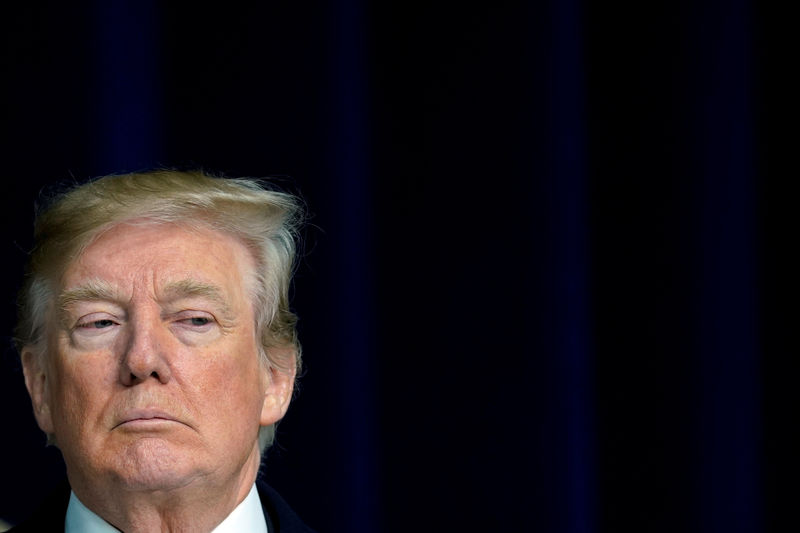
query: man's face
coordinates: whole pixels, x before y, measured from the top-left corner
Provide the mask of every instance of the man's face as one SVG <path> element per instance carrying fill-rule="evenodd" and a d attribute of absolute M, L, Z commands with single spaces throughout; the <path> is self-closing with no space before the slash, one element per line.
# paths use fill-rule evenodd
<path fill-rule="evenodd" d="M 291 393 L 292 377 L 262 367 L 258 352 L 252 304 L 249 291 L 254 261 L 245 247 L 232 237 L 209 229 L 191 230 L 179 225 L 121 224 L 102 235 L 66 270 L 49 327 L 48 350 L 41 367 L 32 353 L 22 356 L 38 422 L 45 432 L 53 433 L 64 456 L 72 484 L 108 480 L 131 490 L 168 490 L 210 480 L 225 483 L 259 460 L 257 437 L 259 426 L 274 423 L 284 415 Z"/>

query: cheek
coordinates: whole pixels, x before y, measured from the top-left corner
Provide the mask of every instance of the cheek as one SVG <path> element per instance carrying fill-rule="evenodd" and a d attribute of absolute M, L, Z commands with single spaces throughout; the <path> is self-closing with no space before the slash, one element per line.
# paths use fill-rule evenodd
<path fill-rule="evenodd" d="M 105 403 L 103 396 L 103 391 L 108 390 L 109 372 L 105 358 L 82 357 L 69 359 L 65 356 L 60 364 L 56 366 L 52 375 L 54 379 L 51 385 L 52 395 L 52 410 L 57 415 L 54 421 L 56 426 L 69 424 L 74 429 L 90 422 Z"/>
<path fill-rule="evenodd" d="M 219 355 L 212 364 L 207 365 L 203 371 L 203 388 L 199 391 L 204 397 L 203 401 L 210 411 L 216 411 L 220 415 L 215 417 L 222 423 L 230 423 L 222 419 L 240 417 L 246 412 L 255 417 L 259 413 L 263 394 L 263 389 L 259 379 L 259 367 L 256 355 L 240 356 L 236 354 L 249 352 L 249 350 L 240 352 L 229 352 Z"/>

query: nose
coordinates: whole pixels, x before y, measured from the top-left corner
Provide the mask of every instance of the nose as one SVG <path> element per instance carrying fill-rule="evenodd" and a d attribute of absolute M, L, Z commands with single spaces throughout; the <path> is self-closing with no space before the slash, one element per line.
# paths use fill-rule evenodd
<path fill-rule="evenodd" d="M 127 386 L 132 386 L 153 378 L 164 384 L 168 383 L 171 378 L 171 372 L 167 354 L 168 339 L 164 334 L 164 326 L 156 319 L 144 319 L 133 322 L 130 326 L 130 330 L 120 366 L 120 381 Z"/>

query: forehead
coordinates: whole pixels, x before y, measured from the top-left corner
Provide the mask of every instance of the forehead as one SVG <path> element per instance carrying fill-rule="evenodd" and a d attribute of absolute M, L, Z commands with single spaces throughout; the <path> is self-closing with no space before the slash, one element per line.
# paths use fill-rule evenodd
<path fill-rule="evenodd" d="M 228 292 L 237 293 L 245 290 L 244 284 L 249 280 L 254 269 L 252 256 L 241 242 L 231 236 L 204 226 L 194 227 L 172 223 L 156 223 L 140 220 L 119 224 L 104 232 L 97 238 L 67 267 L 62 278 L 61 289 L 66 290 L 82 285 L 87 280 L 99 280 L 109 283 L 122 290 L 137 287 L 148 287 L 157 291 L 165 286 L 189 280 L 215 285 Z"/>

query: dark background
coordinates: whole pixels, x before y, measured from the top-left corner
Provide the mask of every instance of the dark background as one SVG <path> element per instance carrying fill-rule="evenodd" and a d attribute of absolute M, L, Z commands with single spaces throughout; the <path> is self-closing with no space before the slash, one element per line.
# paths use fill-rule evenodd
<path fill-rule="evenodd" d="M 599 2 L 560 0 L 484 4 L 381 1 L 212 3 L 208 2 L 7 3 L 2 9 L 2 248 L 3 252 L 0 474 L 0 517 L 12 523 L 25 517 L 64 471 L 57 450 L 47 449 L 33 419 L 10 338 L 15 316 L 14 301 L 31 232 L 34 200 L 54 184 L 159 166 L 205 169 L 237 176 L 273 176 L 280 188 L 303 195 L 311 213 L 294 291 L 308 371 L 268 459 L 266 476 L 310 525 L 321 531 L 761 532 L 791 530 L 796 508 L 797 339 L 796 88 L 788 79 L 798 65 L 788 17 L 775 3 L 748 1 Z"/>

